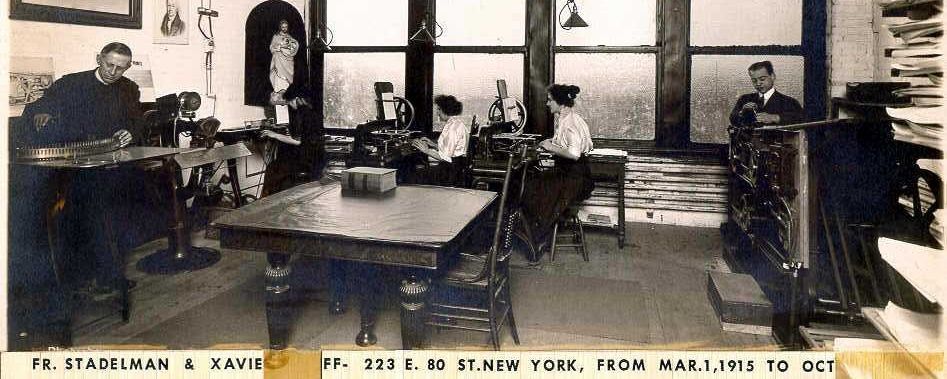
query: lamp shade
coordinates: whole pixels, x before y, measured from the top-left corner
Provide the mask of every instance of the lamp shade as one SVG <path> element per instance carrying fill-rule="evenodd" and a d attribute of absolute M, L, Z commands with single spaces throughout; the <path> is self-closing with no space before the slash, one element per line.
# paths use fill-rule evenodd
<path fill-rule="evenodd" d="M 562 27 L 566 28 L 583 27 L 588 27 L 589 25 L 581 18 L 577 12 L 572 12 L 570 16 L 565 23 L 562 24 Z"/>

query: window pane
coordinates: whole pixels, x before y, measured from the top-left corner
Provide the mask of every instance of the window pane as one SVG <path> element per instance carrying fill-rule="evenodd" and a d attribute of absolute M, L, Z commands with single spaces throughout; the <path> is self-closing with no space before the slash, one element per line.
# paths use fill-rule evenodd
<path fill-rule="evenodd" d="M 591 26 L 584 28 L 575 28 L 568 30 L 561 29 L 558 25 L 565 22 L 570 16 L 569 10 L 563 10 L 566 0 L 557 0 L 555 12 L 557 23 L 555 35 L 557 45 L 564 46 L 622 46 L 655 45 L 656 26 L 655 19 L 655 0 L 607 0 L 579 1 L 575 3 L 578 7 L 578 14 Z"/>
<path fill-rule="evenodd" d="M 407 29 L 407 0 L 327 0 L 327 25 L 333 34 L 332 45 L 343 46 L 403 46 L 407 44 Z"/>
<path fill-rule="evenodd" d="M 330 53 L 325 55 L 325 81 L 324 85 L 325 97 L 324 106 L 326 128 L 353 128 L 357 125 L 376 118 L 374 83 L 381 81 L 393 82 L 395 96 L 404 96 L 405 55 L 401 53 Z"/>
<path fill-rule="evenodd" d="M 767 45 L 801 45 L 802 25 L 802 0 L 693 0 L 691 8 L 691 30 L 690 41 L 693 46 Z"/>
<path fill-rule="evenodd" d="M 556 54 L 555 75 L 555 82 L 561 84 L 572 84 L 580 87 L 581 91 L 577 99 L 575 109 L 588 122 L 593 137 L 606 138 L 648 140 L 654 140 L 655 112 L 656 62 L 653 54 L 604 53 L 592 54 L 561 54 Z"/>
<path fill-rule="evenodd" d="M 727 127 L 729 123 L 729 113 L 740 95 L 755 92 L 746 69 L 754 62 L 768 60 L 774 64 L 775 84 L 776 90 L 804 103 L 803 90 L 803 71 L 804 59 L 800 56 L 744 56 L 692 55 L 691 108 L 691 142 L 728 143 Z"/>
<path fill-rule="evenodd" d="M 525 37 L 525 0 L 437 0 L 436 8 L 437 20 L 445 32 L 437 40 L 438 45 L 511 46 L 524 46 Z"/>
<path fill-rule="evenodd" d="M 478 122 L 482 124 L 486 122 L 489 109 L 498 96 L 496 81 L 503 78 L 506 82 L 508 94 L 523 102 L 523 69 L 524 59 L 522 54 L 459 54 L 436 54 L 434 62 L 434 95 L 442 94 L 455 96 L 463 103 L 464 109 L 463 113 L 468 116 L 477 115 Z M 434 130 L 442 130 L 444 123 L 434 119 Z"/>

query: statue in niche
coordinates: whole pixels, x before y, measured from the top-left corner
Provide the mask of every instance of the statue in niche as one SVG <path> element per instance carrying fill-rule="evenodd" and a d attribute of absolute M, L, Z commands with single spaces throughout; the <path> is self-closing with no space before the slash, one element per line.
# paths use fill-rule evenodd
<path fill-rule="evenodd" d="M 270 43 L 269 48 L 272 55 L 270 66 L 269 77 L 273 90 L 270 96 L 270 103 L 274 105 L 282 105 L 287 103 L 283 96 L 285 92 L 293 82 L 294 72 L 294 59 L 299 49 L 299 42 L 289 34 L 289 23 L 285 19 L 279 21 L 279 29 L 273 36 Z"/>

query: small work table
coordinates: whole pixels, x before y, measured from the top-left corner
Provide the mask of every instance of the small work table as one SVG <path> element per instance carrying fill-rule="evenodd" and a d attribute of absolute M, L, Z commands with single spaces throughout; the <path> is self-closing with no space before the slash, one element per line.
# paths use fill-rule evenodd
<path fill-rule="evenodd" d="M 450 258 L 458 252 L 476 226 L 486 218 L 497 196 L 495 192 L 432 186 L 400 186 L 383 195 L 367 196 L 345 196 L 339 183 L 323 184 L 314 182 L 289 189 L 251 203 L 224 216 L 215 223 L 220 228 L 220 241 L 223 248 L 267 252 L 268 266 L 265 272 L 266 310 L 270 347 L 277 350 L 286 348 L 292 313 L 289 297 L 290 256 L 296 254 L 402 268 L 405 277 L 400 284 L 402 337 L 404 349 L 419 347 L 423 343 L 427 291 L 430 279 L 443 272 Z M 362 346 L 374 343 L 375 311 L 366 301 L 375 301 L 369 296 L 362 296 L 361 327 L 355 341 Z"/>
<path fill-rule="evenodd" d="M 618 218 L 617 225 L 612 228 L 618 234 L 618 243 L 619 249 L 623 248 L 625 240 L 625 197 L 624 193 L 625 181 L 625 166 L 627 159 L 627 155 L 597 154 L 594 149 L 588 155 L 590 170 L 592 174 L 593 180 L 610 182 L 615 184 L 617 188 L 617 210 Z"/>

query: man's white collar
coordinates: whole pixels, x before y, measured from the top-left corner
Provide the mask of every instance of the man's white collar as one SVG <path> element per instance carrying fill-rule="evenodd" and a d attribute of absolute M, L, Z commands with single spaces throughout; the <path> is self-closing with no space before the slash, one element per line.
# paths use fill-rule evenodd
<path fill-rule="evenodd" d="M 101 83 L 105 85 L 109 85 L 109 83 L 106 83 L 99 73 L 99 69 L 95 69 L 94 72 L 94 74 L 97 80 Z"/>
<path fill-rule="evenodd" d="M 771 97 L 775 92 L 775 85 L 768 90 L 768 91 L 763 94 L 764 100 L 763 104 L 765 105 Z"/>

